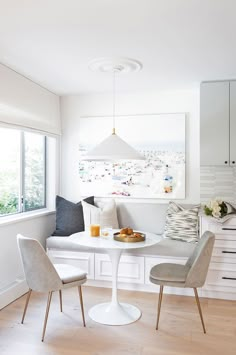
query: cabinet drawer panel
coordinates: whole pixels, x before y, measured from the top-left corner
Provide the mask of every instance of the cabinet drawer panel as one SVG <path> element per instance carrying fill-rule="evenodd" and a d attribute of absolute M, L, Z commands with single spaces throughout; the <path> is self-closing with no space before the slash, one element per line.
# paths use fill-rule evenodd
<path fill-rule="evenodd" d="M 211 270 L 224 271 L 230 271 L 235 272 L 236 275 L 236 263 L 225 263 L 215 262 L 211 261 L 209 269 Z"/>
<path fill-rule="evenodd" d="M 224 223 L 220 223 L 216 221 L 214 221 L 214 219 L 210 217 L 202 217 L 202 232 L 206 231 L 204 230 L 209 230 L 216 234 L 231 235 L 236 237 L 236 218 L 234 217 L 233 217 L 229 219 L 225 222 Z"/>
<path fill-rule="evenodd" d="M 149 280 L 150 271 L 152 267 L 158 264 L 165 263 L 172 263 L 181 264 L 185 264 L 187 260 L 187 258 L 179 258 L 153 257 L 146 257 L 145 260 L 145 284 L 149 284 L 150 286 L 151 282 Z"/>
<path fill-rule="evenodd" d="M 236 263 L 236 241 L 216 240 L 215 243 L 212 256 L 212 260 L 213 262 L 230 263 Z"/>
<path fill-rule="evenodd" d="M 216 286 L 225 287 L 234 288 L 234 291 L 236 291 L 236 271 L 214 270 L 209 270 L 208 273 L 207 280 L 206 282 L 207 286 Z"/>
<path fill-rule="evenodd" d="M 230 219 L 224 223 L 214 222 L 212 218 L 208 217 L 202 217 L 201 220 L 201 234 L 205 233 L 203 232 L 207 230 L 208 230 L 214 233 L 216 238 L 216 242 L 218 240 L 235 240 L 236 242 L 236 218 L 234 217 Z"/>
<path fill-rule="evenodd" d="M 133 283 L 140 284 L 144 283 L 144 257 L 129 256 L 123 255 L 120 260 L 118 272 L 118 281 L 123 282 Z M 112 281 L 112 267 L 110 259 L 107 254 L 95 254 L 95 280 L 101 280 Z"/>
<path fill-rule="evenodd" d="M 63 251 L 49 250 L 47 253 L 53 263 L 58 264 L 69 264 L 80 268 L 86 272 L 87 272 L 87 278 L 90 279 L 94 279 L 94 254 L 92 253 L 77 252 Z"/>
<path fill-rule="evenodd" d="M 223 250 L 223 249 L 227 250 L 228 249 L 236 249 L 236 240 L 226 240 L 218 239 L 216 240 L 215 241 L 214 248 L 219 248 Z"/>
<path fill-rule="evenodd" d="M 236 265 L 236 254 L 232 254 L 232 252 L 222 253 L 222 250 L 216 251 L 218 250 L 214 249 L 214 254 L 212 256 L 211 261 L 215 263 L 219 263 L 223 265 L 228 263 Z"/>

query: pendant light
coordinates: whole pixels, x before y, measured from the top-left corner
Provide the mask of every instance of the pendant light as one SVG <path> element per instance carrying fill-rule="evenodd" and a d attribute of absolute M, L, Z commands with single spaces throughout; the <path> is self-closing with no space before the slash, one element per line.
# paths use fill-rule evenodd
<path fill-rule="evenodd" d="M 82 159 L 85 160 L 91 160 L 110 161 L 114 160 L 127 159 L 143 160 L 146 158 L 137 151 L 116 134 L 115 122 L 116 116 L 116 90 L 116 75 L 123 72 L 128 73 L 128 72 L 141 70 L 142 67 L 140 63 L 131 59 L 125 58 L 114 59 L 108 58 L 100 58 L 93 61 L 89 64 L 89 68 L 94 71 L 108 72 L 112 73 L 113 77 L 113 123 L 112 131 L 111 135 L 104 140 L 87 153 Z"/>

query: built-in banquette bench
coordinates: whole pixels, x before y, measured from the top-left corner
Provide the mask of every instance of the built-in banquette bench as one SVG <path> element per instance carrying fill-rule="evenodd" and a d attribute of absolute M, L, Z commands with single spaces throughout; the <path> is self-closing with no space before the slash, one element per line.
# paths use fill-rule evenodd
<path fill-rule="evenodd" d="M 149 282 L 149 270 L 156 264 L 163 262 L 169 262 L 184 263 L 192 252 L 196 244 L 162 238 L 161 242 L 151 247 L 144 248 L 123 253 L 121 259 L 119 267 L 119 288 L 153 291 L 158 289 Z M 98 286 L 109 286 L 111 279 L 111 266 L 108 255 L 105 250 L 100 252 L 90 249 L 81 247 L 72 242 L 70 237 L 58 237 L 54 236 L 47 239 L 47 250 L 48 254 L 54 263 L 69 263 L 80 267 L 87 271 L 88 275 L 88 284 Z M 117 203 L 117 216 L 120 227 L 129 226 L 138 231 L 145 231 L 154 233 L 158 235 L 162 235 L 164 230 L 166 216 L 166 212 L 168 204 L 144 203 Z M 180 288 L 168 290 L 167 287 L 166 292 L 181 292 Z M 185 295 L 190 291 L 184 290 Z"/>
<path fill-rule="evenodd" d="M 211 261 L 206 282 L 203 288 L 199 292 L 202 296 L 227 299 L 236 300 L 236 217 L 234 215 L 223 224 L 211 217 L 203 216 L 199 216 L 199 226 L 200 236 L 207 230 L 213 231 L 216 238 Z M 119 267 L 119 288 L 134 289 L 148 291 L 157 291 L 158 287 L 149 282 L 149 273 L 152 266 L 159 263 L 166 262 L 184 263 L 192 252 L 196 244 L 162 238 L 161 242 L 151 247 L 144 248 L 123 253 Z M 110 287 L 111 275 L 111 265 L 106 251 L 99 253 L 91 249 L 82 248 L 72 242 L 69 237 L 49 237 L 47 240 L 47 251 L 54 263 L 69 263 L 80 267 L 87 271 L 88 275 L 88 284 L 96 286 L 101 286 Z M 138 231 L 146 231 L 154 233 L 158 235 L 162 235 L 164 229 L 168 204 L 144 203 L 117 203 L 117 211 L 119 227 L 129 226 Z M 178 288 L 177 289 L 165 287 L 165 292 L 173 293 L 192 294 L 191 290 Z M 187 208 L 191 207 L 186 205 Z"/>

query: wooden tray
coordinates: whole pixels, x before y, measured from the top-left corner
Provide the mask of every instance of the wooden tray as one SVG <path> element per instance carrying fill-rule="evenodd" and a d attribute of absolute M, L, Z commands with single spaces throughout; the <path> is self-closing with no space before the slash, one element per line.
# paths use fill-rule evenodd
<path fill-rule="evenodd" d="M 118 232 L 113 234 L 113 236 L 114 240 L 122 242 L 130 243 L 141 242 L 145 241 L 146 237 L 144 233 L 134 231 L 136 232 L 133 233 L 139 233 L 140 235 L 140 237 L 133 237 L 129 235 L 128 235 L 125 237 L 120 236 L 120 233 Z"/>

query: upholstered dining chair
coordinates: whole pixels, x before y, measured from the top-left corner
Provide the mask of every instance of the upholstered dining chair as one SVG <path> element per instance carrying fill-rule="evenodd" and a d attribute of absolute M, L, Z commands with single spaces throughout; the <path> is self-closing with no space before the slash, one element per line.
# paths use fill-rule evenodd
<path fill-rule="evenodd" d="M 201 307 L 198 295 L 197 288 L 202 287 L 205 282 L 212 253 L 214 244 L 215 237 L 213 233 L 207 230 L 202 236 L 194 249 L 192 255 L 188 259 L 185 265 L 181 265 L 172 263 L 163 263 L 156 265 L 151 269 L 150 274 L 150 281 L 155 284 L 160 285 L 160 288 L 158 304 L 157 315 L 156 330 L 158 329 L 163 293 L 164 286 L 180 287 L 185 288 L 193 288 L 200 317 L 204 333 L 206 333 Z"/>
<path fill-rule="evenodd" d="M 83 323 L 86 327 L 85 320 L 81 285 L 85 283 L 87 279 L 86 277 L 86 273 L 80 269 L 70 265 L 64 264 L 52 264 L 52 263 L 41 245 L 37 240 L 25 237 L 19 234 L 17 236 L 17 241 L 21 257 L 26 280 L 29 287 L 21 323 L 23 324 L 29 301 L 32 291 L 43 292 L 48 292 L 48 298 L 42 334 L 42 342 L 44 340 L 48 317 L 52 295 L 53 291 L 59 291 L 60 305 L 60 309 L 62 313 L 62 289 L 76 286 L 78 287 L 80 300 Z"/>

